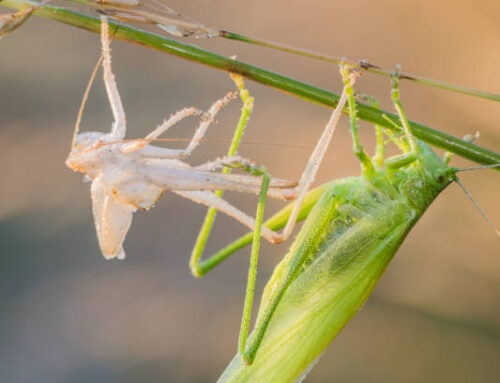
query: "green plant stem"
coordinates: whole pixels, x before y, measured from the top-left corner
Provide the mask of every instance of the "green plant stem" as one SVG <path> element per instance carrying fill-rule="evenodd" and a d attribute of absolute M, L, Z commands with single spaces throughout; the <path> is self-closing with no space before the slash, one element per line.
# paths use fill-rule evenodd
<path fill-rule="evenodd" d="M 110 22 L 114 38 L 133 43 L 200 63 L 225 71 L 239 74 L 247 78 L 274 88 L 308 101 L 332 108 L 336 106 L 339 99 L 339 95 L 318 87 L 239 61 L 190 45 L 131 27 Z M 431 128 L 416 122 L 410 121 L 410 126 L 413 134 L 420 139 L 432 145 L 446 150 L 480 164 L 487 165 L 500 163 L 500 154 Z M 96 33 L 100 33 L 100 22 L 98 18 L 64 8 L 45 5 L 34 11 L 37 15 L 64 23 Z M 358 117 L 364 120 L 384 127 L 391 130 L 398 130 L 395 126 L 388 121 L 398 122 L 397 115 L 375 108 L 363 103 L 358 103 Z M 16 9 L 22 9 L 36 4 L 34 2 L 23 0 L 0 0 L 0 5 Z"/>
<path fill-rule="evenodd" d="M 393 70 L 384 69 L 365 60 L 354 60 L 327 54 L 273 41 L 251 37 L 245 35 L 224 30 L 218 30 L 219 37 L 227 39 L 251 44 L 282 51 L 340 65 L 348 65 L 352 67 L 365 70 L 369 72 L 390 77 L 393 76 Z M 500 102 L 500 95 L 495 93 L 487 92 L 472 88 L 462 86 L 420 76 L 406 72 L 398 71 L 398 77 L 399 79 L 412 81 L 424 85 L 481 98 L 490 100 Z M 95 8 L 97 4 L 91 0 L 66 0 L 66 1 L 80 4 Z"/>

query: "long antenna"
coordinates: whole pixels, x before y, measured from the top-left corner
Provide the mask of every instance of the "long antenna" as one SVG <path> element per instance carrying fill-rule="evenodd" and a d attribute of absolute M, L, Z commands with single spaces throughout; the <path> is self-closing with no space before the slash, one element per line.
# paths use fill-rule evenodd
<path fill-rule="evenodd" d="M 462 189 L 470 200 L 486 221 L 493 229 L 500 238 L 500 231 L 489 218 L 479 205 L 472 196 L 471 194 L 462 182 L 457 178 L 456 181 L 457 183 Z"/>
<path fill-rule="evenodd" d="M 460 168 L 456 169 L 456 172 L 461 172 L 468 171 L 479 170 L 489 168 L 493 168 L 500 167 L 500 164 L 493 164 L 489 165 L 485 165 L 473 167 L 464 168 Z"/>
<path fill-rule="evenodd" d="M 71 149 L 73 150 L 75 146 L 76 140 L 79 130 L 80 123 L 88 96 L 91 88 L 96 76 L 98 70 L 102 62 L 103 58 L 102 52 L 94 68 L 88 83 L 81 102 L 77 117 L 73 134 L 72 139 Z"/>

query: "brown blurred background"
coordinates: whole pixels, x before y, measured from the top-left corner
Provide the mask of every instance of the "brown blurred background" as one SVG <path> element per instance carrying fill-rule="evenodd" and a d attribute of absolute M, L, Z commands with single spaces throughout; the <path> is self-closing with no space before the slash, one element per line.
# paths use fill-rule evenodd
<path fill-rule="evenodd" d="M 235 352 L 248 263 L 248 249 L 241 252 L 199 281 L 191 276 L 186 263 L 206 208 L 167 193 L 150 213 L 137 213 L 125 243 L 126 261 L 105 261 L 99 253 L 91 213 L 88 184 L 64 166 L 79 102 L 100 48 L 97 35 L 33 16 L 22 28 L 0 41 L 0 161 L 2 174 L 0 197 L 0 382 L 214 382 Z M 493 382 L 500 373 L 500 240 L 455 184 L 439 197 L 407 239 L 365 307 L 334 342 L 306 382 Z M 390 69 L 400 62 L 405 71 L 500 93 L 500 4 L 497 0 L 424 1 L 224 0 L 215 2 L 171 0 L 169 5 L 210 25 L 350 58 L 365 59 Z M 127 113 L 129 137 L 142 137 L 172 112 L 189 105 L 205 108 L 233 86 L 226 73 L 122 42 L 113 42 L 114 68 Z M 245 144 L 240 153 L 268 166 L 274 175 L 296 180 L 329 115 L 329 111 L 248 81 L 257 102 L 244 141 L 307 145 L 307 149 Z M 458 136 L 481 131 L 480 144 L 500 152 L 500 104 L 404 82 L 401 97 L 410 118 Z M 336 91 L 342 88 L 336 68 L 332 65 L 234 42 L 214 39 L 189 42 Z M 359 173 L 344 118 L 317 182 Z M 494 222 L 500 226 L 500 173 L 486 170 L 462 175 L 462 179 Z M 82 130 L 110 130 L 111 115 L 99 76 L 84 116 Z M 384 108 L 390 108 L 390 80 L 369 73 L 358 82 L 358 89 L 378 97 Z M 246 230 L 220 215 L 209 246 L 212 252 Z M 258 278 L 259 291 L 289 244 L 273 247 L 264 243 Z M 209 138 L 228 139 L 235 125 L 240 105 L 235 102 L 220 114 L 218 126 L 209 130 Z M 226 152 L 227 145 L 205 143 L 189 161 L 195 165 Z M 231 195 L 231 201 L 253 213 L 256 200 L 253 196 Z M 190 137 L 193 119 L 173 130 L 170 137 Z M 367 149 L 373 148 L 372 128 L 364 123 L 361 135 Z M 468 162 L 455 158 L 453 164 L 464 165 Z M 273 202 L 269 211 L 282 205 Z"/>

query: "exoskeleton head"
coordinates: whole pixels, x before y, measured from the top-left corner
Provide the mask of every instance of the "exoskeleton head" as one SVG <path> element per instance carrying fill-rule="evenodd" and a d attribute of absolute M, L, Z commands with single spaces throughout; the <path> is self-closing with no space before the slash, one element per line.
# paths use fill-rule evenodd
<path fill-rule="evenodd" d="M 105 133 L 97 132 L 85 132 L 77 135 L 71 150 L 65 163 L 71 170 L 82 172 L 86 172 L 85 169 L 86 165 L 92 157 L 93 150 L 98 148 L 101 144 L 105 142 Z"/>

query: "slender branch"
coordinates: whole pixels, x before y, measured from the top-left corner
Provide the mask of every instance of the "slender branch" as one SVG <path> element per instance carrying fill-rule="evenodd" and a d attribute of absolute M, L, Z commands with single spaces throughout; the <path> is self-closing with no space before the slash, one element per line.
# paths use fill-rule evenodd
<path fill-rule="evenodd" d="M 274 88 L 308 101 L 332 108 L 336 106 L 339 99 L 339 95 L 318 87 L 239 61 L 203 49 L 192 45 L 173 40 L 128 26 L 110 23 L 114 38 L 133 43 L 200 63 L 225 71 L 239 74 L 247 78 Z M 444 149 L 480 164 L 487 165 L 500 163 L 500 154 L 481 147 L 416 122 L 410 121 L 410 127 L 414 135 L 420 139 L 430 144 Z M 100 22 L 98 18 L 64 8 L 49 6 L 45 5 L 34 12 L 38 15 L 74 26 L 96 33 L 100 33 Z M 364 120 L 392 130 L 398 130 L 390 121 L 398 122 L 397 115 L 375 108 L 363 103 L 358 103 L 358 117 Z M 0 0 L 0 5 L 16 9 L 22 9 L 37 4 L 26 0 Z"/>
<path fill-rule="evenodd" d="M 227 31 L 220 31 L 219 35 L 224 38 L 261 46 L 303 56 L 333 63 L 340 65 L 346 63 L 356 68 L 365 69 L 366 71 L 390 77 L 394 71 L 381 68 L 365 60 L 357 61 L 310 50 L 272 41 L 250 37 L 240 34 Z M 406 72 L 399 71 L 399 79 L 412 81 L 417 83 L 472 96 L 490 100 L 500 102 L 500 95 L 472 88 L 449 83 L 434 79 L 424 77 Z"/>
<path fill-rule="evenodd" d="M 224 30 L 205 26 L 197 22 L 190 22 L 186 23 L 174 18 L 167 17 L 163 17 L 155 12 L 143 11 L 139 5 L 138 8 L 125 6 L 123 7 L 117 4 L 108 5 L 103 2 L 96 3 L 96 0 L 67 0 L 65 1 L 81 4 L 93 8 L 109 11 L 113 16 L 113 12 L 117 12 L 121 17 L 128 14 L 131 16 L 137 16 L 148 19 L 148 21 L 158 25 L 168 25 L 180 27 L 189 31 L 195 31 L 200 28 L 206 36 L 217 36 L 228 39 L 278 50 L 340 65 L 347 64 L 355 68 L 362 69 L 372 73 L 387 76 L 393 76 L 393 70 L 387 70 L 365 60 L 361 60 L 357 61 L 343 57 L 336 56 L 273 41 L 256 38 Z M 500 102 L 500 95 L 468 87 L 462 86 L 420 76 L 406 72 L 398 71 L 398 77 L 402 80 L 406 80 L 433 87 L 454 92 L 490 100 Z"/>

